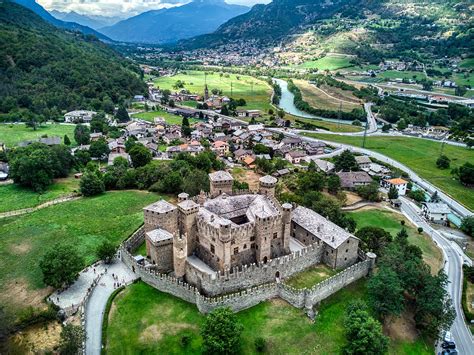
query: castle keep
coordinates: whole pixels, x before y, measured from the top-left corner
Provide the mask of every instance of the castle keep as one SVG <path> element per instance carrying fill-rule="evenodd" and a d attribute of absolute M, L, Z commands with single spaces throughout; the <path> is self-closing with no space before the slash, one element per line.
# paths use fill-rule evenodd
<path fill-rule="evenodd" d="M 246 288 L 288 277 L 311 266 L 322 262 L 335 269 L 345 268 L 355 263 L 358 259 L 358 239 L 333 223 L 311 210 L 300 206 L 296 207 L 287 203 L 281 205 L 274 197 L 276 178 L 269 176 L 261 177 L 258 193 L 244 192 L 232 193 L 233 178 L 228 172 L 219 171 L 210 174 L 210 194 L 202 193 L 192 200 L 186 193 L 179 194 L 177 206 L 162 200 L 144 208 L 144 228 L 148 263 L 148 267 L 160 273 L 172 273 L 176 278 L 181 279 L 194 286 L 202 293 L 213 296 Z M 299 253 L 300 258 L 295 258 L 295 253 Z"/>

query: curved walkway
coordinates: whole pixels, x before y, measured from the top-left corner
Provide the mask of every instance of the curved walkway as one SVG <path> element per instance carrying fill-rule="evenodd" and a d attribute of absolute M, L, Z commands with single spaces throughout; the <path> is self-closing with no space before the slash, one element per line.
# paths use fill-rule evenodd
<path fill-rule="evenodd" d="M 54 205 L 70 201 L 76 200 L 81 198 L 81 195 L 69 195 L 71 196 L 66 196 L 52 200 L 46 202 L 35 207 L 27 208 L 11 211 L 0 213 L 0 219 L 9 217 L 22 215 L 34 212 L 41 209 Z"/>

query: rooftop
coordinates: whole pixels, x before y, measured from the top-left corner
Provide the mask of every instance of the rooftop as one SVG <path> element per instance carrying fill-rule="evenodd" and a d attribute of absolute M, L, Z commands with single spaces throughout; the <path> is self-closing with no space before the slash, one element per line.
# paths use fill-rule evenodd
<path fill-rule="evenodd" d="M 278 180 L 276 178 L 269 175 L 267 175 L 260 178 L 259 181 L 266 184 L 276 184 Z"/>
<path fill-rule="evenodd" d="M 172 204 L 164 200 L 160 200 L 160 201 L 154 203 L 150 205 L 145 207 L 144 210 L 146 210 L 161 213 L 165 213 L 173 210 L 177 208 Z"/>
<path fill-rule="evenodd" d="M 162 242 L 163 241 L 171 240 L 173 239 L 173 235 L 164 229 L 159 228 L 154 230 L 153 230 L 146 233 L 147 237 L 149 238 L 152 243 Z"/>
<path fill-rule="evenodd" d="M 393 185 L 401 185 L 409 183 L 405 180 L 400 178 L 396 178 L 387 180 L 385 180 L 389 183 Z"/>
<path fill-rule="evenodd" d="M 226 181 L 233 180 L 233 178 L 231 174 L 225 171 L 215 171 L 217 172 L 210 173 L 209 176 L 210 180 L 213 181 Z"/>
<path fill-rule="evenodd" d="M 292 220 L 305 229 L 319 238 L 325 243 L 333 248 L 337 248 L 348 239 L 354 236 L 348 232 L 322 216 L 315 212 L 307 208 L 299 206 L 293 211 Z"/>
<path fill-rule="evenodd" d="M 447 214 L 451 213 L 451 211 L 449 207 L 446 204 L 442 203 L 435 203 L 425 202 L 424 201 L 423 206 L 424 204 L 430 213 L 443 214 Z"/>

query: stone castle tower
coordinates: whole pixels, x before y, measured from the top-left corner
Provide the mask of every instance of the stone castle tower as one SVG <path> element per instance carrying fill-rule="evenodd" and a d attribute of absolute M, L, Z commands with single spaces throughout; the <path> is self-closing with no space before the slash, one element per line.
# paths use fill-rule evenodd
<path fill-rule="evenodd" d="M 259 179 L 259 193 L 263 195 L 270 196 L 274 196 L 275 194 L 275 188 L 278 180 L 274 177 L 267 175 L 268 176 L 264 176 Z"/>
<path fill-rule="evenodd" d="M 173 239 L 173 263 L 174 273 L 176 278 L 184 278 L 186 271 L 186 260 L 188 252 L 187 243 L 187 235 L 182 235 L 176 234 Z"/>
<path fill-rule="evenodd" d="M 224 193 L 228 195 L 232 195 L 233 178 L 231 174 L 225 171 L 219 171 L 209 174 L 210 182 L 210 194 L 212 198 L 216 197 Z"/>

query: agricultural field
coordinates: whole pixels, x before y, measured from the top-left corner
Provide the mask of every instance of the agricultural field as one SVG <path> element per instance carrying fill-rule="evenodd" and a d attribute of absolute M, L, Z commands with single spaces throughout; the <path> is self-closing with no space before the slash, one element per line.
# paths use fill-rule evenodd
<path fill-rule="evenodd" d="M 353 109 L 361 107 L 360 101 L 349 91 L 340 89 L 326 85 L 323 85 L 319 88 L 304 80 L 294 80 L 295 85 L 300 89 L 304 101 L 308 102 L 314 108 L 331 110 L 336 111 L 340 110 L 347 112 L 352 111 Z"/>
<path fill-rule="evenodd" d="M 160 117 L 164 118 L 167 123 L 170 124 L 177 125 L 181 125 L 182 123 L 183 118 L 181 116 L 172 114 L 167 112 L 163 110 L 156 110 L 152 111 L 136 113 L 131 117 L 144 120 L 151 122 L 153 122 L 153 121 L 155 117 Z M 190 118 L 189 121 L 191 124 L 197 122 L 199 121 L 193 118 Z"/>
<path fill-rule="evenodd" d="M 450 172 L 452 168 L 461 166 L 466 162 L 474 163 L 474 151 L 461 147 L 444 144 L 443 153 L 451 159 L 451 164 L 450 169 L 441 170 L 436 167 L 436 161 L 441 152 L 441 143 L 424 139 L 406 137 L 378 136 L 368 136 L 366 142 L 366 148 L 378 152 L 398 161 L 413 170 L 421 177 L 425 179 L 470 209 L 474 209 L 474 195 L 471 189 L 463 185 L 457 180 L 453 179 Z M 326 135 L 317 133 L 305 133 L 305 135 L 321 139 L 358 146 L 362 145 L 363 137 Z"/>
<path fill-rule="evenodd" d="M 337 56 L 329 55 L 322 58 L 316 60 L 310 61 L 305 62 L 297 66 L 298 68 L 305 69 L 317 69 L 322 71 L 327 70 L 333 71 L 344 68 L 352 67 L 351 58 L 344 56 Z"/>
<path fill-rule="evenodd" d="M 112 191 L 93 198 L 85 198 L 49 207 L 23 216 L 0 219 L 0 228 L 2 235 L 0 242 L 0 303 L 5 305 L 17 314 L 28 306 L 39 307 L 45 306 L 43 299 L 52 291 L 42 283 L 42 276 L 38 263 L 45 252 L 59 242 L 64 242 L 76 247 L 79 253 L 84 259 L 85 266 L 96 260 L 95 249 L 106 238 L 117 245 L 137 229 L 143 221 L 143 215 L 142 208 L 160 198 L 157 194 L 138 191 Z"/>
<path fill-rule="evenodd" d="M 421 248 L 424 261 L 430 266 L 433 273 L 437 273 L 441 268 L 443 264 L 443 258 L 441 250 L 437 247 L 430 237 L 424 233 L 419 234 L 415 226 L 408 221 L 403 215 L 388 210 L 378 209 L 363 209 L 349 213 L 357 221 L 357 229 L 369 226 L 382 228 L 388 232 L 394 237 L 404 227 L 409 235 L 409 242 Z M 405 225 L 402 226 L 401 221 L 404 221 Z"/>
<path fill-rule="evenodd" d="M 63 124 L 45 124 L 40 126 L 36 131 L 28 127 L 24 124 L 0 124 L 0 143 L 4 143 L 8 147 L 12 147 L 23 141 L 34 140 L 38 139 L 46 135 L 49 137 L 57 136 L 63 138 L 67 134 L 73 145 L 75 145 L 74 134 L 75 125 Z"/>
<path fill-rule="evenodd" d="M 4 185 L 0 185 L 0 213 L 38 206 L 44 203 L 75 192 L 79 191 L 79 180 L 72 177 L 61 179 L 56 179 L 53 184 L 49 186 L 45 192 L 41 194 L 35 192 L 30 189 L 14 184 Z"/>
<path fill-rule="evenodd" d="M 204 89 L 206 81 L 210 91 L 217 89 L 221 90 L 223 95 L 237 99 L 242 98 L 246 100 L 247 104 L 244 109 L 259 109 L 266 113 L 270 107 L 270 99 L 272 91 L 269 85 L 265 81 L 249 76 L 224 73 L 224 76 L 217 72 L 191 71 L 187 71 L 184 73 L 178 74 L 171 77 L 159 77 L 154 82 L 156 87 L 163 89 L 168 89 L 176 92 L 176 88 L 173 87 L 178 80 L 184 82 L 184 89 L 188 90 L 193 93 L 204 95 Z"/>
<path fill-rule="evenodd" d="M 289 119 L 291 121 L 300 120 L 298 121 L 307 122 L 316 125 L 331 132 L 342 132 L 340 133 L 349 132 L 358 132 L 362 131 L 362 127 L 349 124 L 334 122 L 322 120 L 308 118 L 304 118 L 295 116 L 288 114 L 286 114 L 285 119 Z"/>
<path fill-rule="evenodd" d="M 204 315 L 200 314 L 195 306 L 172 296 L 159 291 L 141 282 L 130 286 L 119 294 L 113 302 L 106 331 L 107 336 L 106 353 L 111 355 L 129 353 L 201 354 L 202 340 L 199 330 L 204 321 Z M 241 354 L 256 354 L 254 342 L 257 337 L 264 337 L 267 347 L 266 352 L 270 354 L 299 354 L 303 349 L 312 354 L 338 354 L 346 343 L 343 324 L 345 309 L 351 301 L 359 299 L 367 300 L 366 281 L 361 279 L 322 302 L 315 323 L 310 322 L 302 311 L 279 299 L 271 300 L 237 313 L 238 320 L 243 326 Z M 420 338 L 412 341 L 403 339 L 393 339 L 390 343 L 389 354 L 431 354 L 433 350 L 432 346 L 428 346 Z M 188 345 L 182 345 L 182 337 L 189 337 Z"/>

